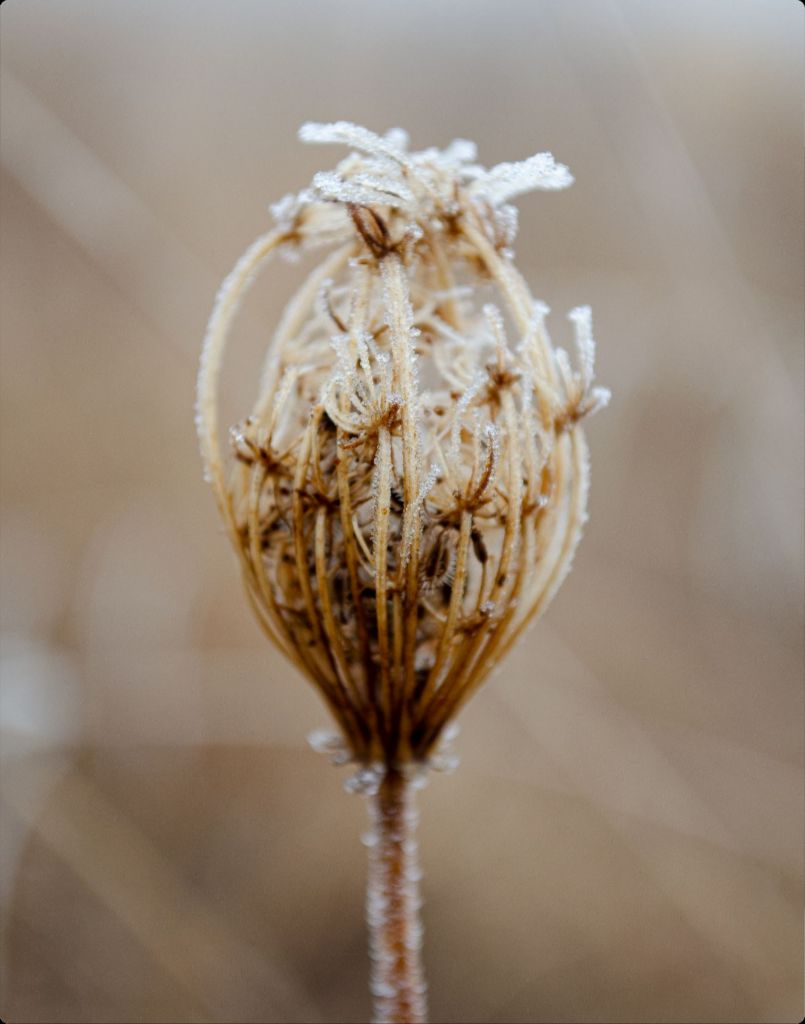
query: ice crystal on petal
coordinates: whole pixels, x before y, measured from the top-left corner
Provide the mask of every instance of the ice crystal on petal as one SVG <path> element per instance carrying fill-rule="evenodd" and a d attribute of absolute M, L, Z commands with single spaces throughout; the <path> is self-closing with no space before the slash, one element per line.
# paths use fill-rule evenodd
<path fill-rule="evenodd" d="M 385 774 L 385 767 L 381 764 L 372 764 L 358 769 L 352 776 L 345 780 L 344 787 L 347 792 L 353 793 L 365 796 L 371 796 L 375 795 Z"/>
<path fill-rule="evenodd" d="M 478 174 L 470 189 L 471 194 L 482 196 L 494 205 L 501 204 L 517 196 L 536 189 L 557 190 L 569 187 L 574 182 L 568 167 L 557 163 L 550 152 L 536 154 L 528 159 L 517 162 L 504 162 Z"/>
<path fill-rule="evenodd" d="M 384 136 L 384 141 L 392 148 L 400 152 L 405 153 L 409 147 L 410 139 L 408 133 L 403 129 L 396 127 L 388 130 Z"/>
<path fill-rule="evenodd" d="M 589 306 L 580 306 L 568 312 L 568 319 L 574 324 L 577 350 L 579 358 L 581 380 L 585 388 L 589 386 L 593 378 L 595 355 L 595 344 L 592 333 L 592 313 Z"/>
<path fill-rule="evenodd" d="M 443 158 L 447 163 L 458 165 L 474 161 L 477 157 L 477 146 L 473 141 L 459 138 L 453 140 L 443 152 Z"/>
<path fill-rule="evenodd" d="M 278 227 L 283 228 L 289 228 L 302 208 L 303 204 L 298 194 L 292 193 L 287 193 L 284 197 L 270 205 L 269 209 Z"/>
<path fill-rule="evenodd" d="M 450 774 L 456 770 L 460 763 L 460 759 L 453 749 L 453 744 L 461 729 L 456 722 L 451 722 L 443 731 L 434 752 L 429 761 L 429 767 L 435 771 L 446 774 Z"/>
<path fill-rule="evenodd" d="M 486 319 L 493 337 L 496 341 L 505 337 L 505 330 L 502 316 L 499 308 L 494 303 L 486 303 L 483 307 L 483 313 Z"/>
<path fill-rule="evenodd" d="M 575 378 L 567 351 L 562 348 L 557 348 L 555 352 L 555 359 L 564 388 L 566 394 L 572 393 Z"/>
<path fill-rule="evenodd" d="M 456 771 L 460 764 L 460 757 L 454 753 L 437 751 L 431 758 L 430 763 L 430 767 L 435 771 L 446 774 L 451 774 Z"/>
<path fill-rule="evenodd" d="M 590 390 L 587 414 L 592 415 L 606 407 L 609 403 L 611 398 L 611 393 L 610 389 L 600 386 L 596 386 Z"/>
<path fill-rule="evenodd" d="M 363 206 L 382 204 L 393 206 L 401 206 L 411 201 L 411 193 L 402 184 L 395 184 L 393 188 L 389 182 L 367 175 L 357 175 L 350 178 L 344 178 L 336 172 L 319 172 L 314 176 L 313 183 L 315 191 L 322 199 Z"/>
<path fill-rule="evenodd" d="M 497 424 L 493 422 L 487 422 L 484 426 L 484 439 L 487 446 L 491 449 L 492 463 L 489 487 L 494 486 L 495 470 L 500 458 L 500 432 Z"/>
<path fill-rule="evenodd" d="M 513 243 L 517 235 L 519 215 L 518 209 L 514 206 L 508 203 L 504 203 L 495 210 L 497 224 L 504 242 L 509 246 Z"/>
<path fill-rule="evenodd" d="M 425 499 L 429 494 L 441 476 L 441 467 L 436 463 L 432 463 L 417 495 L 417 505 L 421 506 Z"/>
<path fill-rule="evenodd" d="M 390 141 L 365 128 L 344 120 L 328 124 L 308 122 L 302 125 L 299 131 L 300 140 L 308 143 L 341 144 L 380 157 L 386 157 L 398 162 L 407 163 L 407 158 L 397 144 L 400 140 L 399 135 L 393 135 Z"/>
<path fill-rule="evenodd" d="M 308 743 L 315 752 L 327 755 L 333 765 L 339 765 L 346 764 L 351 758 L 351 753 L 342 735 L 331 730 L 325 729 L 315 729 L 308 736 Z"/>
<path fill-rule="evenodd" d="M 474 377 L 472 381 L 460 397 L 455 407 L 455 413 L 451 435 L 450 444 L 447 455 L 449 465 L 457 462 L 458 458 L 461 432 L 464 426 L 462 419 L 474 399 L 484 384 L 484 376 L 479 372 Z"/>

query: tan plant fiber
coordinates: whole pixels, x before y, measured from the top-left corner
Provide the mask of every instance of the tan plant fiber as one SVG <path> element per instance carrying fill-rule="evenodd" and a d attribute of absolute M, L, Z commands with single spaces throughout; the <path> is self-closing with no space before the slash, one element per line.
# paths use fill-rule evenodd
<path fill-rule="evenodd" d="M 447 726 L 524 630 L 548 605 L 567 573 L 585 521 L 589 462 L 580 420 L 607 402 L 608 392 L 593 385 L 594 344 L 588 307 L 571 311 L 577 354 L 575 369 L 565 351 L 552 345 L 545 327 L 546 306 L 535 300 L 512 262 L 517 213 L 509 200 L 532 189 L 560 189 L 573 183 L 569 171 L 546 153 L 486 170 L 477 164 L 474 144 L 458 139 L 446 149 L 411 153 L 400 129 L 381 136 L 349 123 L 302 126 L 303 141 L 344 144 L 354 151 L 332 171 L 316 174 L 310 187 L 272 207 L 277 225 L 247 250 L 220 290 L 207 330 L 198 382 L 198 426 L 206 472 L 240 562 L 247 593 L 264 632 L 320 691 L 339 727 L 338 737 L 318 734 L 314 745 L 359 766 L 352 786 L 369 794 L 374 824 L 369 893 L 376 1019 L 394 1021 L 425 1020 L 410 782 L 425 765 L 437 766 Z M 273 252 L 294 256 L 326 244 L 334 249 L 306 278 L 287 306 L 269 346 L 253 411 L 230 434 L 232 463 L 227 469 L 219 443 L 218 380 L 226 341 L 241 297 Z"/>

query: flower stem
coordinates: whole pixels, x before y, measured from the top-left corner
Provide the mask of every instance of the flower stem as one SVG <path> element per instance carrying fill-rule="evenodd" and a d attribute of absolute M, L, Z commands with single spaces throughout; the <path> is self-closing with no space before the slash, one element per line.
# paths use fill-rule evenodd
<path fill-rule="evenodd" d="M 383 777 L 376 792 L 368 798 L 371 823 L 367 907 L 372 968 L 371 988 L 374 999 L 374 1021 L 378 1024 L 424 1024 L 426 1017 L 425 983 L 421 960 L 422 928 L 419 917 L 419 872 L 415 831 L 418 818 L 411 781 L 397 770 L 389 769 Z"/>

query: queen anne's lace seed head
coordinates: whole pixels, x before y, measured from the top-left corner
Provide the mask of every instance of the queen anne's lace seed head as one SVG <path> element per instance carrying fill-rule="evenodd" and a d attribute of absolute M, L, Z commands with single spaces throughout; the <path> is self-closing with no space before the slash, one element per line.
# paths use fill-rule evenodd
<path fill-rule="evenodd" d="M 222 286 L 210 321 L 199 376 L 198 423 L 205 468 L 240 560 L 249 597 L 268 636 L 320 690 L 341 729 L 342 739 L 316 733 L 313 743 L 339 761 L 351 758 L 363 766 L 360 785 L 371 785 L 380 764 L 428 763 L 458 709 L 552 597 L 568 570 L 585 518 L 588 466 L 580 420 L 606 403 L 609 393 L 593 384 L 594 341 L 589 307 L 571 311 L 578 363 L 552 345 L 545 327 L 546 305 L 533 299 L 510 258 L 518 220 L 509 199 L 533 189 L 563 189 L 572 183 L 571 173 L 548 153 L 486 169 L 476 164 L 475 144 L 458 139 L 445 149 L 409 153 L 407 135 L 396 128 L 382 136 L 346 122 L 302 126 L 302 141 L 345 145 L 353 151 L 331 171 L 317 173 L 310 187 L 271 206 L 277 229 L 254 243 Z M 231 468 L 226 470 L 218 439 L 217 384 L 223 349 L 240 298 L 272 251 L 301 252 L 328 244 L 336 248 L 305 280 L 285 311 L 267 356 L 255 407 L 232 432 Z"/>

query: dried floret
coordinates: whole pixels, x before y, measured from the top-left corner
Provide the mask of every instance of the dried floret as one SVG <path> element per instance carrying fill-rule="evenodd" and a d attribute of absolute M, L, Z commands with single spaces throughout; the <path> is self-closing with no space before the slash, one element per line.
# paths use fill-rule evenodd
<path fill-rule="evenodd" d="M 206 468 L 242 563 L 246 584 L 266 631 L 322 692 L 337 720 L 353 760 L 365 764 L 427 763 L 445 726 L 546 602 L 572 556 L 584 515 L 587 461 L 579 420 L 605 403 L 609 393 L 593 386 L 594 345 L 589 307 L 571 310 L 578 360 L 575 370 L 563 349 L 553 347 L 545 329 L 546 306 L 530 296 L 508 253 L 517 225 L 509 199 L 528 190 L 564 188 L 573 181 L 569 171 L 546 153 L 486 170 L 476 164 L 475 144 L 458 139 L 445 149 L 409 153 L 406 133 L 394 129 L 383 136 L 347 122 L 303 125 L 303 141 L 342 144 L 354 151 L 333 170 L 316 174 L 310 187 L 272 206 L 278 230 L 255 243 L 224 283 L 211 319 L 199 382 L 199 427 Z M 336 252 L 311 274 L 290 304 L 274 339 L 255 408 L 233 437 L 234 468 L 227 474 L 218 445 L 215 389 L 223 345 L 240 297 L 272 250 L 337 243 Z M 495 302 L 480 301 L 489 291 L 478 270 L 497 287 Z M 436 651 L 430 666 L 419 651 Z"/>
<path fill-rule="evenodd" d="M 586 517 L 589 460 L 580 421 L 606 403 L 610 393 L 593 385 L 595 348 L 589 307 L 571 310 L 578 365 L 550 342 L 545 304 L 535 301 L 511 260 L 518 219 L 510 199 L 534 189 L 565 189 L 573 178 L 548 152 L 486 170 L 477 164 L 474 143 L 457 139 L 444 150 L 409 151 L 407 134 L 395 128 L 382 136 L 347 122 L 303 125 L 302 141 L 345 145 L 353 151 L 332 170 L 316 174 L 310 187 L 271 206 L 277 229 L 255 241 L 222 285 L 209 323 L 199 375 L 197 420 L 205 469 L 238 556 L 250 601 L 266 634 L 319 690 L 340 731 L 315 734 L 311 742 L 335 762 L 357 764 L 349 787 L 372 798 L 373 832 L 369 910 L 375 967 L 373 984 L 379 1020 L 424 1020 L 410 790 L 428 766 L 445 770 L 454 764 L 444 747 L 456 714 L 550 601 L 567 573 Z M 223 351 L 240 299 L 273 252 L 295 254 L 327 245 L 335 248 L 307 277 L 286 308 L 266 356 L 255 406 L 232 433 L 230 465 L 220 450 L 217 387 Z"/>

